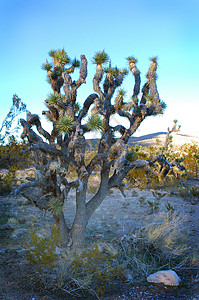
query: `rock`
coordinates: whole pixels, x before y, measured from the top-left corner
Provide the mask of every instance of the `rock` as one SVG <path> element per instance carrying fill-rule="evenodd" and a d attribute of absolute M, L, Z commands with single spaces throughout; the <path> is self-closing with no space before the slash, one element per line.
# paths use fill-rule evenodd
<path fill-rule="evenodd" d="M 173 286 L 178 286 L 181 280 L 175 272 L 176 271 L 168 270 L 161 270 L 163 271 L 159 271 L 147 277 L 147 281 L 149 282 L 156 283 L 163 283 L 164 285 Z"/>

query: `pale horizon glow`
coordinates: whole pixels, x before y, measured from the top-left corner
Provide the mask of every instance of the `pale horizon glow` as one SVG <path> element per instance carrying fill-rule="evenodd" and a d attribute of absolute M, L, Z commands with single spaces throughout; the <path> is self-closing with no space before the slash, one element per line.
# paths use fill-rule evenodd
<path fill-rule="evenodd" d="M 88 95 L 93 92 L 92 84 L 95 68 L 90 61 L 96 52 L 104 49 L 111 56 L 112 66 L 127 67 L 126 57 L 133 55 L 139 60 L 137 65 L 141 72 L 143 85 L 145 81 L 145 75 L 149 66 L 149 56 L 158 56 L 158 79 L 157 84 L 160 97 L 168 106 L 163 116 L 147 117 L 133 136 L 138 136 L 166 130 L 173 125 L 173 120 L 177 119 L 181 128 L 180 133 L 199 136 L 198 116 L 199 112 L 199 98 L 198 94 L 199 74 L 199 0 L 170 0 L 162 2 L 155 0 L 142 0 L 138 2 L 134 0 L 114 1 L 107 1 L 103 0 L 99 3 L 90 0 L 71 2 L 63 0 L 54 1 L 50 0 L 36 0 L 31 2 L 23 0 L 0 0 L 0 33 L 2 44 L 0 48 L 1 62 L 1 94 L 0 99 L 1 103 L 0 120 L 0 125 L 11 107 L 13 94 L 17 94 L 27 105 L 28 110 L 41 116 L 41 111 L 45 109 L 44 102 L 48 94 L 52 92 L 50 86 L 46 81 L 46 73 L 41 70 L 41 64 L 45 62 L 46 58 L 50 60 L 48 53 L 51 49 L 59 49 L 64 48 L 71 58 L 79 58 L 81 54 L 85 54 L 88 61 L 88 73 L 87 84 L 80 88 L 78 94 L 78 101 L 81 105 Z M 134 83 L 132 74 L 129 74 L 122 86 L 128 92 L 125 101 L 130 98 Z M 75 72 L 73 79 L 77 78 L 79 72 Z"/>

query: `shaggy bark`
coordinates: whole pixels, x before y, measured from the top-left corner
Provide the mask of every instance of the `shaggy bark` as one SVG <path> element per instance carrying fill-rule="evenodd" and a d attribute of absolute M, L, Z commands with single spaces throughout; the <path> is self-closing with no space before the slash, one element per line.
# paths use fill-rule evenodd
<path fill-rule="evenodd" d="M 103 83 L 104 69 L 102 63 L 97 63 L 96 72 L 93 79 L 93 88 L 95 92 L 88 96 L 83 105 L 82 109 L 78 111 L 77 106 L 77 89 L 86 82 L 87 72 L 87 61 L 85 56 L 81 54 L 79 80 L 73 81 L 71 75 L 75 69 L 74 65 L 65 70 L 63 66 L 63 61 L 58 61 L 57 56 L 53 58 L 54 70 L 50 69 L 48 61 L 45 67 L 55 96 L 60 96 L 54 100 L 48 98 L 45 102 L 48 110 L 42 111 L 54 125 L 51 133 L 46 132 L 42 127 L 38 116 L 27 112 L 27 120 L 21 119 L 20 121 L 23 128 L 22 138 L 27 138 L 30 144 L 29 149 L 37 154 L 42 153 L 42 159 L 35 163 L 36 175 L 34 179 L 18 188 L 15 193 L 21 193 L 39 208 L 51 211 L 56 225 L 59 231 L 63 246 L 67 245 L 77 249 L 85 246 L 85 235 L 86 227 L 93 213 L 106 197 L 111 188 L 118 188 L 125 197 L 123 180 L 131 168 L 149 168 L 157 161 L 163 165 L 168 165 L 163 157 L 158 156 L 148 161 L 138 160 L 132 163 L 127 160 L 128 149 L 127 144 L 128 140 L 147 116 L 161 114 L 163 109 L 160 101 L 156 83 L 156 75 L 157 63 L 153 61 L 147 74 L 147 81 L 143 88 L 139 102 L 140 84 L 141 84 L 140 73 L 134 60 L 129 60 L 129 69 L 135 80 L 132 98 L 129 102 L 124 102 L 122 93 L 116 97 L 113 105 L 112 101 L 116 90 L 123 82 L 126 72 L 109 66 Z M 98 146 L 98 150 L 89 162 L 85 156 L 86 144 L 84 134 L 94 128 L 103 130 Z M 71 189 L 76 189 L 76 211 L 71 229 L 67 227 L 63 211 L 64 204 Z M 87 188 L 89 179 L 97 165 L 100 169 L 101 178 L 98 190 L 88 202 L 87 199 Z M 129 121 L 129 127 L 124 124 L 111 127 L 110 122 L 113 113 Z M 86 118 L 90 113 L 101 117 L 102 125 L 86 123 Z M 76 180 L 70 181 L 67 176 L 71 169 L 77 174 Z M 53 200 L 60 205 L 60 210 L 57 214 L 53 209 Z M 60 95 L 62 87 L 66 96 Z M 120 137 L 116 139 L 114 134 L 119 133 Z M 39 135 L 31 128 L 35 126 Z M 62 50 L 62 57 L 65 51 Z"/>

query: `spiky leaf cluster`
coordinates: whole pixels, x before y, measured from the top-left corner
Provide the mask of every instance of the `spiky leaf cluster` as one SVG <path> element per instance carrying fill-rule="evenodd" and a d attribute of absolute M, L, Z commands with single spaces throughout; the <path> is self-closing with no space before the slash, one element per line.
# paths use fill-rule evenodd
<path fill-rule="evenodd" d="M 126 94 L 126 91 L 123 89 L 119 89 L 118 91 L 118 95 L 123 96 L 127 95 Z"/>
<path fill-rule="evenodd" d="M 135 97 L 132 96 L 131 98 L 133 103 L 137 105 L 138 103 L 138 99 L 139 98 Z"/>
<path fill-rule="evenodd" d="M 104 50 L 102 51 L 98 51 L 95 55 L 92 60 L 92 63 L 95 64 L 100 65 L 109 61 L 109 57 L 108 54 L 106 54 Z"/>
<path fill-rule="evenodd" d="M 117 77 L 119 75 L 120 71 L 117 67 L 112 68 L 114 67 L 109 67 L 104 69 L 105 73 L 111 74 L 112 76 Z"/>
<path fill-rule="evenodd" d="M 49 94 L 47 99 L 45 100 L 49 102 L 48 103 L 52 106 L 57 106 L 61 100 L 61 96 L 60 94 L 56 92 L 57 93 L 51 94 Z"/>
<path fill-rule="evenodd" d="M 135 57 L 131 56 L 127 57 L 126 59 L 129 63 L 133 62 L 131 63 L 137 63 L 138 61 Z"/>
<path fill-rule="evenodd" d="M 125 69 L 125 68 L 121 70 L 121 73 L 124 75 L 128 75 L 128 73 L 129 73 L 127 69 Z"/>
<path fill-rule="evenodd" d="M 72 60 L 72 66 L 76 68 L 79 68 L 80 66 L 80 61 L 75 58 L 75 59 Z"/>
<path fill-rule="evenodd" d="M 160 101 L 162 102 L 160 103 L 163 111 L 164 113 L 164 111 L 167 107 L 167 105 L 164 101 Z"/>
<path fill-rule="evenodd" d="M 50 200 L 49 205 L 49 209 L 53 214 L 57 216 L 62 212 L 63 208 L 63 206 L 60 200 L 56 198 L 57 199 L 54 199 Z"/>
<path fill-rule="evenodd" d="M 56 126 L 56 127 L 60 134 L 64 133 L 65 134 L 71 131 L 74 125 L 74 121 L 72 117 L 68 116 L 64 116 L 60 118 Z"/>
<path fill-rule="evenodd" d="M 104 72 L 111 75 L 115 78 L 120 74 L 126 75 L 128 74 L 128 70 L 126 69 L 124 69 L 120 70 L 117 66 L 115 67 L 109 67 L 104 69 Z"/>
<path fill-rule="evenodd" d="M 149 57 L 149 60 L 152 62 L 157 63 L 158 59 L 158 57 L 156 56 L 152 57 Z"/>
<path fill-rule="evenodd" d="M 91 115 L 91 116 L 88 120 L 87 126 L 90 131 L 97 131 L 102 129 L 103 127 L 103 123 L 99 115 Z"/>
<path fill-rule="evenodd" d="M 47 61 L 46 63 L 42 64 L 41 69 L 45 71 L 51 71 L 52 67 L 53 67 L 52 64 L 51 64 Z"/>
<path fill-rule="evenodd" d="M 137 153 L 136 152 L 132 150 L 132 151 L 129 152 L 126 156 L 126 160 L 131 161 L 129 162 L 134 162 L 138 157 Z"/>
<path fill-rule="evenodd" d="M 58 51 L 52 50 L 50 51 L 49 54 L 53 59 L 55 64 L 59 63 L 60 64 L 63 66 L 66 64 L 70 63 L 70 59 L 68 55 L 67 54 L 64 49 L 60 50 L 56 50 Z"/>

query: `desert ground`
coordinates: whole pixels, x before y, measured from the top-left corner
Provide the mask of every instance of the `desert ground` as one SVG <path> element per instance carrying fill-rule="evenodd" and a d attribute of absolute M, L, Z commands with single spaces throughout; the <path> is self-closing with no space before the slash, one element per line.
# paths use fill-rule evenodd
<path fill-rule="evenodd" d="M 189 188 L 193 186 L 199 187 L 199 181 L 195 179 L 181 181 L 175 186 L 171 186 L 169 189 L 163 188 L 160 192 L 165 194 L 163 198 L 158 200 L 158 206 L 156 210 L 148 204 L 155 201 L 154 194 L 152 189 L 140 189 L 136 187 L 126 191 L 126 198 L 123 197 L 119 191 L 114 189 L 107 197 L 98 209 L 94 213 L 87 227 L 87 239 L 88 243 L 107 241 L 114 245 L 129 238 L 136 238 L 136 234 L 146 227 L 159 222 L 169 213 L 168 208 L 168 202 L 172 209 L 172 213 L 178 217 L 181 221 L 179 227 L 185 242 L 191 253 L 195 251 L 198 260 L 199 254 L 199 224 L 198 220 L 199 212 L 199 198 L 194 200 L 181 197 L 178 192 L 180 187 L 185 187 Z M 33 228 L 42 236 L 48 235 L 52 224 L 52 218 L 49 212 L 45 214 L 21 196 L 5 195 L 7 196 L 0 196 L 0 236 L 1 240 L 0 257 L 0 299 L 17 300 L 26 300 L 74 299 L 78 298 L 44 289 L 42 285 L 35 276 L 34 270 L 27 262 L 25 253 L 25 249 L 30 238 L 29 231 Z M 199 299 L 199 260 L 198 267 L 188 272 L 180 268 L 175 270 L 181 279 L 181 283 L 179 287 L 169 287 L 161 285 L 155 285 L 147 282 L 146 278 L 148 274 L 143 275 L 139 280 L 130 280 L 127 284 L 123 284 L 112 290 L 111 295 L 106 295 L 100 299 L 152 299 L 156 300 L 169 299 L 182 299 L 193 300 Z M 75 191 L 72 190 L 67 201 L 64 206 L 64 211 L 68 224 L 71 225 L 73 220 L 75 209 Z M 181 139 L 180 143 L 187 142 L 187 137 L 183 137 L 175 133 L 174 141 Z M 87 296 L 79 299 L 98 299 L 94 296 Z M 158 134 L 153 139 L 162 137 Z M 196 141 L 191 136 L 189 141 Z M 147 141 L 144 137 L 140 142 Z M 89 194 L 88 199 L 93 195 Z"/>
<path fill-rule="evenodd" d="M 145 202 L 148 200 L 155 200 L 151 190 L 144 190 L 134 189 L 126 192 L 127 197 L 125 199 L 117 190 L 113 191 L 96 211 L 90 221 L 87 230 L 87 238 L 89 242 L 106 240 L 111 241 L 118 240 L 133 234 L 138 230 L 152 223 L 166 213 L 166 203 L 169 202 L 174 209 L 175 213 L 183 219 L 182 229 L 188 246 L 193 249 L 199 249 L 199 225 L 198 221 L 199 209 L 199 202 L 193 205 L 189 201 L 179 197 L 175 191 L 169 192 L 161 199 L 158 212 L 151 212 L 151 207 Z M 0 253 L 1 261 L 1 270 L 0 299 L 65 299 L 60 296 L 52 294 L 52 292 L 42 291 L 36 283 L 32 284 L 33 271 L 27 263 L 25 256 L 24 246 L 29 237 L 29 231 L 33 226 L 43 237 L 47 234 L 52 223 L 52 219 L 48 212 L 45 216 L 41 211 L 25 201 L 23 197 L 19 196 L 16 198 L 8 196 L 6 197 L 0 197 L 1 213 L 1 249 Z M 130 284 L 123 287 L 123 293 L 115 291 L 112 296 L 106 299 L 199 299 L 198 278 L 195 274 L 190 275 L 190 278 L 183 278 L 183 271 L 178 273 L 184 283 L 181 287 L 175 288 L 166 288 L 160 287 L 147 283 L 146 278 L 141 278 L 140 282 Z M 73 215 L 75 209 L 74 192 L 71 192 L 70 197 L 64 208 L 64 212 L 67 218 L 69 224 L 72 223 Z M 142 205 L 139 203 L 142 198 Z"/>

